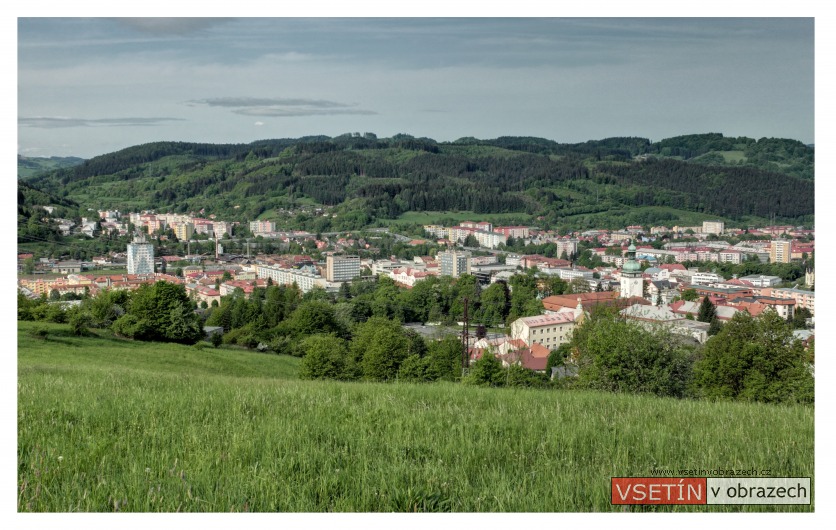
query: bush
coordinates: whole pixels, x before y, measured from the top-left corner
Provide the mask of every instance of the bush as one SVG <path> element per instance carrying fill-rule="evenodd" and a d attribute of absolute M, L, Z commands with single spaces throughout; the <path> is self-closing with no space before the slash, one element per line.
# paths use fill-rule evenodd
<path fill-rule="evenodd" d="M 43 326 L 37 325 L 29 329 L 28 333 L 31 337 L 42 340 L 48 340 L 49 330 Z"/>
<path fill-rule="evenodd" d="M 87 312 L 77 308 L 72 309 L 74 310 L 68 311 L 69 315 L 68 319 L 71 333 L 77 336 L 84 336 L 89 334 L 89 330 L 92 320 L 92 316 Z"/>
<path fill-rule="evenodd" d="M 301 379 L 346 379 L 345 367 L 347 362 L 348 352 L 347 341 L 333 335 L 318 334 L 307 338 L 303 341 L 302 348 L 304 356 L 300 364 L 299 375 Z"/>
<path fill-rule="evenodd" d="M 502 367 L 501 361 L 489 352 L 487 351 L 482 354 L 482 357 L 472 364 L 466 376 L 463 377 L 462 382 L 466 384 L 480 386 L 503 386 L 506 380 L 506 376 Z"/>
<path fill-rule="evenodd" d="M 630 322 L 608 309 L 597 310 L 575 330 L 571 344 L 578 352 L 578 386 L 615 392 L 644 393 L 673 397 L 685 397 L 690 382 L 693 361 L 691 351 L 669 331 L 661 327 L 651 331 L 636 323 Z"/>
<path fill-rule="evenodd" d="M 511 387 L 529 387 L 542 388 L 548 386 L 549 380 L 548 375 L 533 371 L 522 366 L 514 364 L 505 369 L 505 374 L 506 380 L 505 385 Z"/>
<path fill-rule="evenodd" d="M 427 382 L 432 380 L 429 368 L 431 360 L 427 357 L 422 357 L 416 354 L 412 354 L 401 363 L 398 373 L 398 380 L 406 382 Z"/>

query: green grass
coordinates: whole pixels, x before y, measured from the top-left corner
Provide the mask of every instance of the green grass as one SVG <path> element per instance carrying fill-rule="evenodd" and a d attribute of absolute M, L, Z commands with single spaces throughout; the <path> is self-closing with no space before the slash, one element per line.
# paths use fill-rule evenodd
<path fill-rule="evenodd" d="M 620 224 L 630 224 L 634 221 L 644 222 L 640 220 L 648 217 L 657 219 L 661 217 L 669 217 L 669 219 L 654 221 L 652 225 L 662 225 L 670 227 L 675 225 L 686 226 L 702 225 L 702 221 L 724 219 L 720 216 L 688 211 L 664 206 L 652 206 L 630 207 L 626 206 L 617 210 L 610 210 L 594 213 L 584 213 L 566 216 L 561 219 L 568 224 L 577 223 L 584 219 L 584 224 L 590 228 L 604 226 L 604 224 L 613 224 L 611 219 L 627 219 Z M 764 223 L 768 220 L 752 216 L 736 220 L 725 219 L 728 226 L 744 226 L 748 223 Z M 607 219 L 611 223 L 606 223 Z"/>
<path fill-rule="evenodd" d="M 726 162 L 745 162 L 747 159 L 743 151 L 741 149 L 736 151 L 717 151 L 717 153 L 723 156 Z"/>
<path fill-rule="evenodd" d="M 769 468 L 775 476 L 813 476 L 813 408 L 701 402 L 585 392 L 473 388 L 453 383 L 424 385 L 300 381 L 295 378 L 298 359 L 233 350 L 129 342 L 105 337 L 70 338 L 64 326 L 18 323 L 18 511 L 419 511 L 496 512 L 621 511 L 609 504 L 609 479 L 614 476 L 647 476 L 652 468 Z M 678 507 L 659 510 L 690 511 L 808 511 L 813 507 L 777 506 Z M 34 326 L 46 326 L 49 339 L 34 339 L 29 332 Z"/>
<path fill-rule="evenodd" d="M 530 216 L 524 213 L 494 213 L 478 214 L 471 211 L 411 211 L 403 213 L 399 216 L 396 222 L 426 224 L 437 224 L 440 220 L 449 219 L 453 219 L 458 222 L 463 221 L 488 221 L 495 224 L 522 218 L 530 218 Z"/>

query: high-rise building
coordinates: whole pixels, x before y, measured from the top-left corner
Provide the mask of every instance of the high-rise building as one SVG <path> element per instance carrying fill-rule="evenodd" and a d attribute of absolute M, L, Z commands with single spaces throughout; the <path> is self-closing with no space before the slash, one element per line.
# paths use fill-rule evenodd
<path fill-rule="evenodd" d="M 132 242 L 127 245 L 127 270 L 128 274 L 154 274 L 154 255 L 153 246 L 147 242 L 144 234 L 136 234 Z"/>
<path fill-rule="evenodd" d="M 354 278 L 360 275 L 360 260 L 359 256 L 353 255 L 328 255 L 326 258 L 326 280 L 329 282 L 339 282 L 350 281 Z"/>
<path fill-rule="evenodd" d="M 440 252 L 438 255 L 441 275 L 446 275 L 454 277 L 458 277 L 463 274 L 471 274 L 470 252 L 464 252 L 452 250 L 450 251 Z"/>
<path fill-rule="evenodd" d="M 790 263 L 791 259 L 791 241 L 787 240 L 774 240 L 771 242 L 770 253 L 770 263 Z"/>
<path fill-rule="evenodd" d="M 187 222 L 181 222 L 173 225 L 173 230 L 175 235 L 179 241 L 189 241 L 195 233 L 195 228 L 194 224 Z"/>

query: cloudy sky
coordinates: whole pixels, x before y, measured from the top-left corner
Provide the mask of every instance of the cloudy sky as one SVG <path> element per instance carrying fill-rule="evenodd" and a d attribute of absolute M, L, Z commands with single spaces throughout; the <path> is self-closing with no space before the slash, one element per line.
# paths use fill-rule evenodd
<path fill-rule="evenodd" d="M 814 143 L 814 22 L 812 18 L 717 19 L 713 18 L 480 18 L 211 18 L 207 19 L 31 18 L 18 18 L 18 153 L 29 156 L 95 156 L 133 145 L 162 140 L 232 143 L 320 134 L 333 136 L 349 132 L 372 132 L 382 137 L 405 133 L 447 141 L 466 136 L 493 138 L 505 135 L 538 136 L 566 143 L 616 136 L 641 136 L 656 141 L 683 133 L 720 132 L 728 136 L 781 137 Z"/>

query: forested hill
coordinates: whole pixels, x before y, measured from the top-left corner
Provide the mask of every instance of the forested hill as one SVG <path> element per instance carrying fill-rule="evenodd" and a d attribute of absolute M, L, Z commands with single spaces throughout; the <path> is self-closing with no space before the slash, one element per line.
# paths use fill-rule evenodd
<path fill-rule="evenodd" d="M 354 133 L 332 138 L 322 136 L 220 145 L 177 142 L 160 142 L 137 146 L 88 160 L 75 167 L 50 171 L 28 179 L 32 186 L 71 199 L 84 207 L 128 210 L 197 211 L 204 208 L 219 216 L 244 220 L 274 216 L 276 209 L 319 205 L 330 207 L 333 214 L 327 221 L 318 220 L 315 229 L 352 229 L 417 211 L 468 211 L 476 214 L 513 213 L 536 218 L 544 224 L 588 225 L 593 224 L 653 223 L 678 220 L 680 212 L 693 212 L 741 222 L 765 219 L 802 223 L 813 220 L 813 149 L 791 140 L 728 138 L 715 134 L 685 136 L 654 143 L 642 138 L 613 138 L 576 144 L 561 144 L 540 138 L 503 137 L 492 140 L 465 138 L 447 143 L 404 135 L 379 139 L 375 135 Z M 749 156 L 760 161 L 767 169 L 749 164 Z"/>
<path fill-rule="evenodd" d="M 41 157 L 29 157 L 18 155 L 18 178 L 24 178 L 53 169 L 71 167 L 82 163 L 84 159 L 76 157 L 51 157 L 47 158 Z"/>

